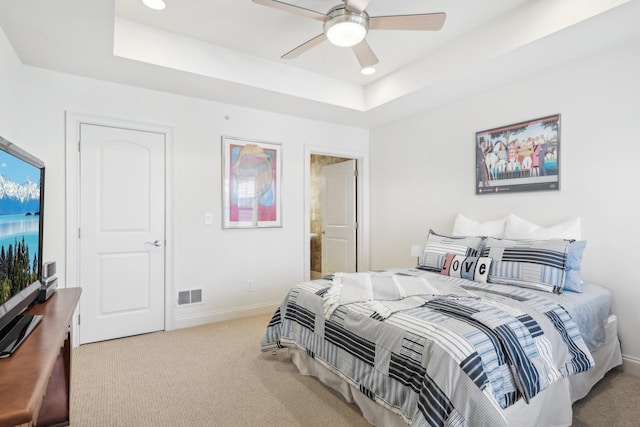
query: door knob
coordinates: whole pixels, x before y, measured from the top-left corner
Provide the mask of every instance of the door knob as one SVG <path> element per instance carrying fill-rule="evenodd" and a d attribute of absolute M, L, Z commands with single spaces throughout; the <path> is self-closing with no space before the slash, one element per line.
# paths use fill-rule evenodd
<path fill-rule="evenodd" d="M 149 244 L 158 247 L 162 245 L 162 241 L 158 240 L 156 240 L 152 242 L 149 241 L 145 242 L 145 244 Z"/>

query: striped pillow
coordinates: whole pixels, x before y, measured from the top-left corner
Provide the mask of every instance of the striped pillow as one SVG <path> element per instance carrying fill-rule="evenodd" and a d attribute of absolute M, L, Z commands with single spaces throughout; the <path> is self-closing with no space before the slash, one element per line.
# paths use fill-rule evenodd
<path fill-rule="evenodd" d="M 442 270 L 447 253 L 466 256 L 479 256 L 484 246 L 485 237 L 481 236 L 467 237 L 455 237 L 436 234 L 433 230 L 429 230 L 429 232 L 419 267 L 427 270 L 439 272 Z"/>
<path fill-rule="evenodd" d="M 511 284 L 551 292 L 558 294 L 562 293 L 566 273 L 567 255 L 571 241 L 562 239 L 544 240 L 515 240 L 488 238 L 482 256 L 489 257 L 493 260 L 490 269 L 488 279 L 488 283 Z"/>

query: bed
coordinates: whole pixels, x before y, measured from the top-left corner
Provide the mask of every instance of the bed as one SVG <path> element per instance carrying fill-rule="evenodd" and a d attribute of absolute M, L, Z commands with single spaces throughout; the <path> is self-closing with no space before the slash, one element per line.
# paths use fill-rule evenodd
<path fill-rule="evenodd" d="M 586 395 L 594 384 L 609 370 L 622 363 L 615 316 L 610 313 L 611 295 L 607 288 L 579 281 L 579 292 L 564 289 L 570 280 L 567 270 L 576 249 L 585 249 L 572 239 L 516 240 L 482 236 L 460 237 L 438 235 L 431 230 L 418 268 L 405 268 L 357 273 L 342 273 L 298 284 L 289 291 L 267 326 L 261 342 L 262 351 L 275 351 L 286 348 L 301 374 L 314 376 L 360 407 L 366 420 L 376 426 L 569 426 L 572 422 L 572 403 Z"/>

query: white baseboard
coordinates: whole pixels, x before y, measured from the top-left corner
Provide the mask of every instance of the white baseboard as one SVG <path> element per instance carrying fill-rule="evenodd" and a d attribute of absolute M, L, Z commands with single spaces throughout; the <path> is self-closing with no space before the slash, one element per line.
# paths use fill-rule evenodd
<path fill-rule="evenodd" d="M 624 372 L 632 375 L 640 377 L 640 359 L 631 356 L 627 356 L 623 355 L 622 357 L 623 361 L 622 367 Z"/>
<path fill-rule="evenodd" d="M 232 309 L 197 314 L 185 316 L 176 316 L 174 325 L 175 329 L 179 329 L 191 327 L 244 317 L 263 314 L 273 314 L 280 303 L 281 302 L 274 302 L 264 304 L 240 307 Z"/>

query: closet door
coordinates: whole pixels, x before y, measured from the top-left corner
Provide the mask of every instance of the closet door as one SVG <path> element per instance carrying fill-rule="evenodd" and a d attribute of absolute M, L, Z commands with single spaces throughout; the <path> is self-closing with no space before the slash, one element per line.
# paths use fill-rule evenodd
<path fill-rule="evenodd" d="M 80 217 L 79 242 L 80 254 L 79 283 L 83 290 L 81 298 L 79 331 L 81 344 L 150 332 L 164 329 L 165 319 L 165 134 L 89 124 L 80 124 Z"/>

